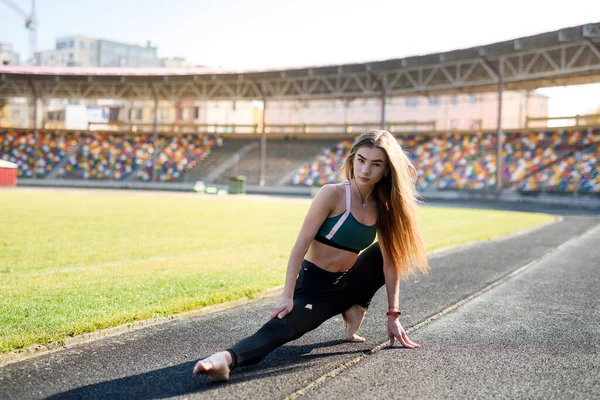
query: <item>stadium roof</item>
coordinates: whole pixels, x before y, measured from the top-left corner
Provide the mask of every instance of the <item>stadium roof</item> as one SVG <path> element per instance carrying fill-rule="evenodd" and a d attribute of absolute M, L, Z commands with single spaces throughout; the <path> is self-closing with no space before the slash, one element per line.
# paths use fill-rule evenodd
<path fill-rule="evenodd" d="M 452 92 L 494 91 L 502 75 L 505 90 L 533 89 L 538 87 L 600 82 L 600 22 L 583 25 L 487 45 L 432 54 L 371 62 L 282 69 L 256 70 L 238 70 L 200 67 L 192 68 L 100 68 L 21 66 L 0 66 L 0 97 L 39 95 L 43 97 L 119 98 L 149 99 L 154 97 L 171 100 L 194 99 L 234 100 L 267 98 L 274 99 L 346 98 L 382 96 L 382 87 L 387 95 L 434 94 Z"/>
<path fill-rule="evenodd" d="M 183 76 L 222 73 L 224 69 L 216 69 L 199 67 L 187 68 L 133 68 L 111 67 L 67 67 L 35 66 L 7 65 L 9 66 L 0 66 L 0 73 L 34 75 L 63 76 Z"/>

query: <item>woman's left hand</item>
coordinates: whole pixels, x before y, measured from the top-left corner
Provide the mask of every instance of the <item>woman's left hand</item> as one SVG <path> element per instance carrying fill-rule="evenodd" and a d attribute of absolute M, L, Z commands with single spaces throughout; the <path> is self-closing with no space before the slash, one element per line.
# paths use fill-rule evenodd
<path fill-rule="evenodd" d="M 420 348 L 420 345 L 411 341 L 404 330 L 399 321 L 399 318 L 390 316 L 388 316 L 387 327 L 387 331 L 390 342 L 389 345 L 392 346 L 395 342 L 396 338 L 404 347 L 414 349 Z"/>

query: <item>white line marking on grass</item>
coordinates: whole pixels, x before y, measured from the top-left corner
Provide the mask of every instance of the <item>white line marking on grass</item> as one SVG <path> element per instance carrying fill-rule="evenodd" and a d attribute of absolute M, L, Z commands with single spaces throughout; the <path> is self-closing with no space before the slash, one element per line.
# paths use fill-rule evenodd
<path fill-rule="evenodd" d="M 64 268 L 53 270 L 37 272 L 28 272 L 20 273 L 16 278 L 42 276 L 79 271 L 132 266 L 138 265 L 151 262 L 156 262 L 167 261 L 197 257 L 209 254 L 222 253 L 229 253 L 232 248 L 222 248 L 220 249 L 209 249 L 192 253 L 181 254 L 177 255 L 145 258 L 136 260 L 115 261 L 92 265 L 88 265 L 76 267 Z M 265 243 L 255 243 L 257 244 L 236 245 L 236 251 L 257 248 L 265 248 Z"/>

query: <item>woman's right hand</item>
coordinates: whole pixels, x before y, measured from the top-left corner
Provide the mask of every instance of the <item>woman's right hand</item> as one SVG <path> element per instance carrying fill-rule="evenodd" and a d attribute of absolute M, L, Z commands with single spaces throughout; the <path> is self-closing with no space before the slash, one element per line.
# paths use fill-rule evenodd
<path fill-rule="evenodd" d="M 293 307 L 293 299 L 286 297 L 282 297 L 274 306 L 270 315 L 269 320 L 276 318 L 282 319 L 286 315 L 292 311 Z"/>

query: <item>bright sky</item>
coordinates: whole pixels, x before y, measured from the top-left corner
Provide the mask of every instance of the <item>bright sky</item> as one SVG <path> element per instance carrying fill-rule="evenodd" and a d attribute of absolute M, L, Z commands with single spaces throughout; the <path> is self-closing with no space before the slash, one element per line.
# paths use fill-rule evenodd
<path fill-rule="evenodd" d="M 507 0 L 492 2 L 477 0 L 431 0 L 425 1 L 387 0 L 103 0 L 36 0 L 36 12 L 38 23 L 37 50 L 53 49 L 56 37 L 76 34 L 144 45 L 149 40 L 158 47 L 159 57 L 179 56 L 200 65 L 236 68 L 267 68 L 333 64 L 379 60 L 446 51 L 526 36 L 592 22 L 600 22 L 600 0 L 573 0 L 553 5 L 547 0 Z M 550 115 L 594 112 L 600 105 L 600 85 L 568 88 L 542 89 L 543 93 L 550 95 Z M 0 42 L 12 43 L 23 61 L 29 53 L 28 38 L 23 19 L 0 0 Z M 10 0 L 29 13 L 32 0 Z"/>

